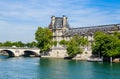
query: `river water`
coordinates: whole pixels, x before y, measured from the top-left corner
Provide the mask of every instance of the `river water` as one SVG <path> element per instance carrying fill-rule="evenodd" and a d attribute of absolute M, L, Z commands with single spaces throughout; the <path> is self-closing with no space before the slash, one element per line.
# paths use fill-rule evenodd
<path fill-rule="evenodd" d="M 34 58 L 26 57 L 28 58 L 23 57 L 19 57 L 9 58 L 5 56 L 0 56 L 0 79 L 120 79 L 120 63 L 115 63 L 91 62 L 83 61 L 67 60 L 61 59 L 43 58 Z"/>

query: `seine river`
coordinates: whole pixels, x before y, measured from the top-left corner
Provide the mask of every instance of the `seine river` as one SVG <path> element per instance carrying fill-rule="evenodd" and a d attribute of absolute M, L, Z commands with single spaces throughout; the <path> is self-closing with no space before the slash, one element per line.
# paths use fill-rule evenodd
<path fill-rule="evenodd" d="M 93 62 L 81 61 L 69 60 L 59 59 L 41 58 L 34 58 L 26 57 L 28 58 L 21 57 L 9 58 L 4 56 L 0 56 L 0 79 L 120 79 L 120 63 L 113 63 Z"/>

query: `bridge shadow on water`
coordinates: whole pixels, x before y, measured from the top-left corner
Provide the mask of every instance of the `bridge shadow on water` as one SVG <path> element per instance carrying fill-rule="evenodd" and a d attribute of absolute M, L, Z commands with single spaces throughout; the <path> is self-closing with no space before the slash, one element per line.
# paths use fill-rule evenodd
<path fill-rule="evenodd" d="M 8 60 L 12 58 L 13 58 L 15 57 L 11 57 L 7 55 L 0 55 L 0 61 L 3 61 Z"/>
<path fill-rule="evenodd" d="M 0 59 L 6 59 L 11 58 L 11 57 L 3 55 L 0 55 Z"/>
<path fill-rule="evenodd" d="M 28 51 L 24 51 L 24 55 L 22 56 L 27 57 L 39 57 L 41 56 L 36 53 L 37 52 L 30 51 L 26 50 Z"/>

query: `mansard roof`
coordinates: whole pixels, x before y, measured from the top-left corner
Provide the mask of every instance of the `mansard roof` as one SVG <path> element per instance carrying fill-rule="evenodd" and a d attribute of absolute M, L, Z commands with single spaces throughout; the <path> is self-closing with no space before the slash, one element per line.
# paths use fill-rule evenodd
<path fill-rule="evenodd" d="M 54 23 L 55 28 L 62 28 L 63 26 L 63 19 L 60 17 L 56 17 L 55 20 L 55 25 Z"/>
<path fill-rule="evenodd" d="M 59 28 L 63 28 L 63 27 L 69 28 L 69 25 L 67 21 L 67 17 L 65 16 L 62 17 L 58 17 L 52 16 L 52 18 L 56 18 L 54 20 L 54 23 L 52 23 L 53 20 L 51 18 L 51 23 L 50 22 L 49 28 L 53 29 L 56 28 L 54 29 Z M 65 17 L 66 19 L 66 25 L 64 27 L 63 25 L 64 20 L 62 19 Z"/>
<path fill-rule="evenodd" d="M 63 35 L 68 35 L 72 36 L 76 34 L 83 35 L 88 35 L 93 34 L 97 31 L 101 31 L 106 33 L 110 33 L 112 31 L 120 30 L 120 24 L 112 24 L 108 25 L 101 25 L 95 26 L 85 27 L 75 28 L 71 28 L 65 32 L 64 33 Z"/>

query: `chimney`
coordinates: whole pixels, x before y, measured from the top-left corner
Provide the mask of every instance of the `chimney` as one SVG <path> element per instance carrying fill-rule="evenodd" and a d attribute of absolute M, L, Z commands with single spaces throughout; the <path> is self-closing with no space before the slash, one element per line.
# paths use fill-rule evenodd
<path fill-rule="evenodd" d="M 52 16 L 51 19 L 52 27 L 54 27 L 55 20 L 55 16 Z"/>
<path fill-rule="evenodd" d="M 63 16 L 63 27 L 66 27 L 67 23 L 67 18 L 64 14 Z"/>

